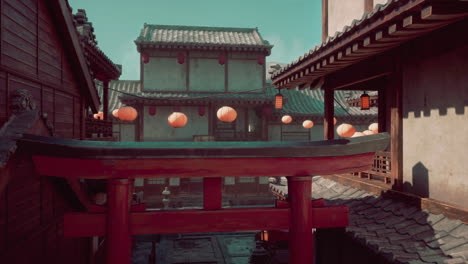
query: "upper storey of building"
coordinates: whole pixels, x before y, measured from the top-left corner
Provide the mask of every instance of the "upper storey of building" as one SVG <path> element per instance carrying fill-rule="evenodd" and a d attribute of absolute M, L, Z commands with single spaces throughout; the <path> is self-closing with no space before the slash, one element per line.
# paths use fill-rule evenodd
<path fill-rule="evenodd" d="M 345 26 L 351 25 L 354 20 L 360 20 L 364 14 L 372 11 L 376 5 L 380 4 L 384 4 L 388 1 L 386 0 L 322 0 L 323 7 L 322 11 L 323 21 L 323 42 L 328 37 L 334 36 L 336 32 L 342 32 Z"/>
<path fill-rule="evenodd" d="M 269 42 L 263 39 L 256 28 L 236 28 L 181 26 L 155 25 L 145 24 L 140 35 L 135 42 L 141 57 L 141 79 L 143 91 L 174 92 L 263 92 L 265 88 L 265 57 L 270 54 L 272 46 Z"/>

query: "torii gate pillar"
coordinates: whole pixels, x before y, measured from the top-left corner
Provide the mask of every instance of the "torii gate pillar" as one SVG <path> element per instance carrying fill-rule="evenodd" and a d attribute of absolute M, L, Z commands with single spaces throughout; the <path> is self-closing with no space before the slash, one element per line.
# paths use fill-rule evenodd
<path fill-rule="evenodd" d="M 293 177 L 287 177 L 288 183 L 288 197 L 290 205 L 290 223 L 289 232 L 290 236 L 289 243 L 289 263 L 294 264 L 313 264 L 313 244 L 312 227 L 313 229 L 312 220 L 312 203 L 311 198 L 312 180 L 312 176 L 295 176 Z"/>
<path fill-rule="evenodd" d="M 131 263 L 131 248 L 130 217 L 129 211 L 130 207 L 129 195 L 131 184 L 131 180 L 127 179 L 113 179 L 108 180 L 107 191 L 107 204 L 108 209 L 107 220 L 106 257 L 106 264 L 126 264 Z"/>

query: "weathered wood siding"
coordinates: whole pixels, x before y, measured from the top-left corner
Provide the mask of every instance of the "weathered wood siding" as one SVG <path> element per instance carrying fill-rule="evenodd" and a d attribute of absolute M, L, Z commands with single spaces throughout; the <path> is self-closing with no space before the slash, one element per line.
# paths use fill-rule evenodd
<path fill-rule="evenodd" d="M 78 82 L 72 62 L 67 58 L 71 48 L 65 44 L 63 37 L 66 33 L 60 26 L 48 5 L 50 2 L 46 0 L 0 0 L 0 128 L 6 122 L 11 114 L 10 100 L 13 93 L 19 89 L 28 89 L 33 96 L 38 108 L 42 114 L 46 113 L 58 137 L 81 138 L 84 133 L 84 99 L 80 93 Z M 89 239 L 68 239 L 63 237 L 63 216 L 65 212 L 81 209 L 74 199 L 73 193 L 63 181 L 54 178 L 41 176 L 36 174 L 31 160 L 27 153 L 16 153 L 14 158 L 10 159 L 7 169 L 0 170 L 0 176 L 10 175 L 10 179 L 4 191 L 0 193 L 0 263 L 15 263 L 19 264 L 40 263 L 89 263 Z"/>
<path fill-rule="evenodd" d="M 76 209 L 70 192 L 62 180 L 35 174 L 32 161 L 26 153 L 18 154 L 9 173 L 13 175 L 5 191 L 0 194 L 0 263 L 15 263 L 19 264 L 40 263 L 88 263 L 89 239 L 71 239 L 63 237 L 63 227 L 62 218 L 64 213 Z"/>
<path fill-rule="evenodd" d="M 27 89 L 32 93 L 41 113 L 47 113 L 54 126 L 57 136 L 71 138 L 80 138 L 82 134 L 83 108 L 79 87 L 72 65 L 67 56 L 71 47 L 67 47 L 62 40 L 63 32 L 59 29 L 46 0 L 0 0 L 1 5 L 0 74 L 0 127 L 4 124 L 10 115 L 9 102 L 11 95 L 16 89 Z"/>

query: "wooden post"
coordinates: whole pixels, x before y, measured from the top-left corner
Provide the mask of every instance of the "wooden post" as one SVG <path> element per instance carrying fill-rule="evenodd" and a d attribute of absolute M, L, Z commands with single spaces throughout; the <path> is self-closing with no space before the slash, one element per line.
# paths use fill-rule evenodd
<path fill-rule="evenodd" d="M 106 264 L 130 264 L 131 258 L 131 241 L 129 216 L 129 208 L 130 210 L 129 199 L 130 181 L 127 179 L 113 179 L 108 181 L 108 189 L 107 191 L 108 201 L 107 205 L 108 209 L 106 227 L 107 225 L 107 237 L 106 242 L 107 246 L 106 251 Z"/>
<path fill-rule="evenodd" d="M 373 11 L 374 1 L 372 0 L 364 0 L 364 11 L 365 13 L 369 13 Z"/>
<path fill-rule="evenodd" d="M 208 210 L 221 209 L 222 207 L 222 178 L 204 178 L 203 181 L 203 197 L 204 209 Z"/>
<path fill-rule="evenodd" d="M 334 139 L 334 124 L 333 120 L 334 116 L 334 90 L 329 87 L 324 87 L 325 92 L 324 97 L 324 109 L 325 113 L 324 122 L 324 139 L 329 140 Z"/>
<path fill-rule="evenodd" d="M 109 101 L 108 95 L 109 85 L 109 80 L 104 80 L 103 83 L 103 120 L 108 120 L 108 115 L 109 111 L 108 107 Z"/>
<path fill-rule="evenodd" d="M 328 37 L 328 0 L 322 0 L 322 42 L 325 42 Z"/>
<path fill-rule="evenodd" d="M 312 176 L 288 176 L 288 197 L 291 209 L 290 220 L 290 226 L 289 230 L 290 234 L 289 253 L 289 264 L 313 264 L 314 254 L 313 255 L 314 248 L 312 232 L 312 203 L 311 199 L 312 189 Z"/>
<path fill-rule="evenodd" d="M 403 185 L 403 170 L 402 163 L 403 159 L 402 142 L 403 131 L 402 126 L 402 82 L 401 59 L 399 53 L 394 55 L 394 71 L 390 78 L 387 87 L 389 91 L 385 94 L 392 95 L 390 106 L 390 128 L 391 140 L 390 144 L 391 156 L 391 172 L 394 183 L 397 190 L 401 190 Z M 401 51 L 397 50 L 396 53 Z"/>
<path fill-rule="evenodd" d="M 386 98 L 387 96 L 386 89 L 379 89 L 378 92 L 378 131 L 381 132 L 387 132 L 386 119 Z"/>

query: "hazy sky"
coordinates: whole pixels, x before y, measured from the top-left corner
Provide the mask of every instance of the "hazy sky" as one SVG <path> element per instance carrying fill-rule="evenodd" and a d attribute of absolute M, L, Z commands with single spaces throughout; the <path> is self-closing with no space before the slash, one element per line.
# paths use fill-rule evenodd
<path fill-rule="evenodd" d="M 230 1 L 222 0 L 68 0 L 75 14 L 78 9 L 85 9 L 89 20 L 93 24 L 99 47 L 116 63 L 123 65 L 123 73 L 120 80 L 139 80 L 139 57 L 134 41 L 138 36 L 144 24 L 203 26 L 238 27 L 258 28 L 263 38 L 273 44 L 272 54 L 267 57 L 267 61 L 290 63 L 321 42 L 321 0 L 234 0 Z"/>

